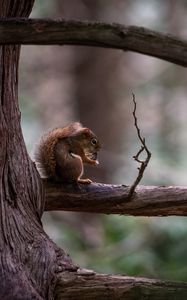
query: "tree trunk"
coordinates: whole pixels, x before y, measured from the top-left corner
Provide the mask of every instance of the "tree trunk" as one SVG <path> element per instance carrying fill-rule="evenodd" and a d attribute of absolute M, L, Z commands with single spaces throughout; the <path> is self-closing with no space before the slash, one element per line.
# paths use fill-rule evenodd
<path fill-rule="evenodd" d="M 18 106 L 17 92 L 18 88 L 18 64 L 20 49 L 20 45 L 0 46 L 0 155 L 0 215 L 1 219 L 0 226 L 0 249 L 1 253 L 0 258 L 0 280 L 1 284 L 0 293 L 0 299 L 52 299 L 55 282 L 54 274 L 63 260 L 64 264 L 61 268 L 71 268 L 72 264 L 68 256 L 53 243 L 43 231 L 40 219 L 44 208 L 44 196 L 42 183 L 34 164 L 28 156 L 22 134 L 20 123 L 20 112 Z M 0 1 L 0 17 L 27 17 L 31 10 L 34 1 L 30 0 Z"/>
<path fill-rule="evenodd" d="M 40 220 L 45 206 L 43 185 L 35 166 L 28 156 L 21 130 L 17 91 L 18 85 L 18 66 L 20 47 L 15 45 L 0 46 L 0 165 L 0 252 L 0 299 L 5 300 L 21 299 L 25 300 L 36 299 L 75 299 L 141 299 L 186 299 L 187 295 L 186 283 L 170 283 L 143 279 L 118 276 L 101 275 L 85 270 L 77 269 L 67 254 L 56 246 L 44 232 Z M 19 17 L 28 17 L 32 7 L 34 0 L 2 0 L 0 4 L 0 18 Z M 106 197 L 105 187 L 100 186 L 101 190 Z M 86 197 L 87 191 L 81 193 L 81 198 Z M 122 190 L 122 196 L 117 199 L 122 202 L 124 195 Z M 135 194 L 134 202 L 138 200 Z M 65 197 L 69 198 L 66 192 Z M 80 185 L 79 198 L 81 190 Z"/>

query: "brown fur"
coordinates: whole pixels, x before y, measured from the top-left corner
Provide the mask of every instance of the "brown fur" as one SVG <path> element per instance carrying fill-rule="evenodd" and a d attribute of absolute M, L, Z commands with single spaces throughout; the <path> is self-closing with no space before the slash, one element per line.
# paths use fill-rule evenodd
<path fill-rule="evenodd" d="M 76 122 L 75 123 L 71 123 L 65 127 L 61 128 L 57 128 L 51 131 L 42 137 L 40 143 L 36 152 L 36 161 L 40 170 L 42 175 L 56 180 L 65 181 L 79 181 L 80 177 L 83 173 L 83 169 L 82 162 L 94 165 L 98 164 L 96 160 L 97 152 L 100 148 L 100 144 L 97 140 L 97 144 L 93 145 L 92 140 L 97 138 L 91 130 L 83 127 L 80 123 Z"/>

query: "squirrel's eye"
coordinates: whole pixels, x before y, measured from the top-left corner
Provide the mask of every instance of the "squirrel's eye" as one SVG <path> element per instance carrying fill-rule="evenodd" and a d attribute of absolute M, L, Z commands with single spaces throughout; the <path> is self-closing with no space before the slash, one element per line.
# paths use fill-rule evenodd
<path fill-rule="evenodd" d="M 97 144 L 97 139 L 93 138 L 91 141 L 92 144 L 95 145 Z"/>

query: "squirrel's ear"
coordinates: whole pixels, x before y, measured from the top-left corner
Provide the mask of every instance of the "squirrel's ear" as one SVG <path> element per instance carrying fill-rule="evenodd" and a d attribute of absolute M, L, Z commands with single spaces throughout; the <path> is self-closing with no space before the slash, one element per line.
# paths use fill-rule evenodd
<path fill-rule="evenodd" d="M 78 132 L 82 134 L 83 134 L 87 137 L 89 134 L 90 136 L 90 129 L 88 128 L 83 128 Z"/>
<path fill-rule="evenodd" d="M 84 128 L 79 129 L 78 131 L 73 134 L 74 135 L 78 137 L 78 136 L 82 138 L 85 138 L 86 139 L 90 137 L 91 133 L 90 129 L 88 128 L 82 127 Z"/>
<path fill-rule="evenodd" d="M 82 132 L 86 134 L 89 134 L 90 133 L 90 129 L 88 128 L 82 128 Z"/>

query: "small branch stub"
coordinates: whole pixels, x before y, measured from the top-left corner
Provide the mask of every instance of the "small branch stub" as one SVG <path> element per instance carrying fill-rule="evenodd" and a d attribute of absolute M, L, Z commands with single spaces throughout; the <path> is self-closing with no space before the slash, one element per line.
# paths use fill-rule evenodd
<path fill-rule="evenodd" d="M 138 138 L 140 141 L 142 145 L 137 154 L 133 156 L 134 160 L 140 164 L 140 167 L 138 167 L 138 174 L 135 180 L 131 186 L 130 189 L 129 194 L 129 198 L 131 198 L 137 186 L 141 180 L 143 176 L 145 170 L 148 164 L 151 157 L 151 153 L 148 148 L 145 142 L 145 138 L 142 138 L 136 115 L 136 112 L 137 104 L 135 100 L 135 96 L 136 95 L 132 94 L 133 98 L 134 108 L 133 112 L 134 124 L 137 131 Z M 146 156 L 145 160 L 140 159 L 140 154 L 142 154 L 145 150 Z"/>

